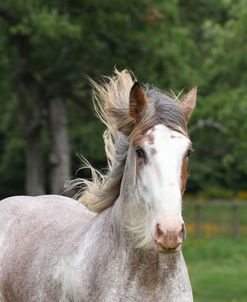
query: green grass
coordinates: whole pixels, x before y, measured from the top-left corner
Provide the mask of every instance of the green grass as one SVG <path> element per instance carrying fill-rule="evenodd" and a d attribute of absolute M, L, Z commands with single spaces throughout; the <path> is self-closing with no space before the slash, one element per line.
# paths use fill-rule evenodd
<path fill-rule="evenodd" d="M 215 239 L 193 240 L 187 239 L 183 249 L 184 254 L 188 268 L 193 290 L 195 302 L 247 302 L 247 240 L 241 239 L 236 240 L 219 238 L 213 238 Z"/>

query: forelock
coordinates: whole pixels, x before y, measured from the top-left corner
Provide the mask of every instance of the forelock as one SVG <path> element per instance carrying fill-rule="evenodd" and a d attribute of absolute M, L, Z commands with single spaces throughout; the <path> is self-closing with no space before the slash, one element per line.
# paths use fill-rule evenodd
<path fill-rule="evenodd" d="M 182 128 L 185 131 L 187 131 L 187 127 L 185 117 L 181 108 L 179 104 L 179 101 L 173 99 L 160 90 L 156 88 L 146 85 L 145 88 L 145 93 L 149 101 L 149 108 L 146 109 L 148 110 L 152 110 L 155 117 L 156 123 L 161 123 L 171 128 L 174 124 L 175 125 Z M 153 107 L 152 109 L 150 108 Z"/>

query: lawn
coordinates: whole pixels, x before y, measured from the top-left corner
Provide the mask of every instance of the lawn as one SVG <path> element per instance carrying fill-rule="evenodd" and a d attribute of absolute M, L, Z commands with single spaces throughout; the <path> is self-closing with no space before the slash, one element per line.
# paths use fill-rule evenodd
<path fill-rule="evenodd" d="M 195 302 L 247 302 L 247 240 L 243 237 L 236 240 L 229 238 L 199 239 L 193 239 L 187 238 L 183 250 L 189 272 L 193 290 Z"/>

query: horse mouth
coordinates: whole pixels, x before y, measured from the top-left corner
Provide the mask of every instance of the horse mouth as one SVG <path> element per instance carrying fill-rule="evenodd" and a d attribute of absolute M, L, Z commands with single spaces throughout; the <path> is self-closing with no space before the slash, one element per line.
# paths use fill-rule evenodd
<path fill-rule="evenodd" d="M 163 246 L 159 244 L 156 244 L 156 249 L 158 253 L 163 254 L 174 254 L 178 253 L 181 249 L 181 245 L 183 244 L 179 244 L 177 247 L 173 248 L 166 248 Z"/>

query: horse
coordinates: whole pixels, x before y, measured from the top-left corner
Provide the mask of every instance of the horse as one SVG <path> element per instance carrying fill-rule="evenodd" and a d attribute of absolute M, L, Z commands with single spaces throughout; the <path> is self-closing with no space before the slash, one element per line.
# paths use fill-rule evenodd
<path fill-rule="evenodd" d="M 179 100 L 150 85 L 140 85 L 128 70 L 121 71 L 115 70 L 114 74 L 98 83 L 93 82 L 93 97 L 97 114 L 106 126 L 104 137 L 108 168 L 104 175 L 85 162 L 92 172 L 92 179 L 79 179 L 72 181 L 70 185 L 79 188 L 77 198 L 54 195 L 9 197 L 0 202 L 0 302 L 89 302 L 144 301 L 189 302 L 194 301 L 187 269 L 181 249 L 185 236 L 185 226 L 182 216 L 182 197 L 185 190 L 187 175 L 187 165 L 192 146 L 187 129 L 187 125 L 196 103 L 196 88 L 192 88 L 184 97 Z"/>

